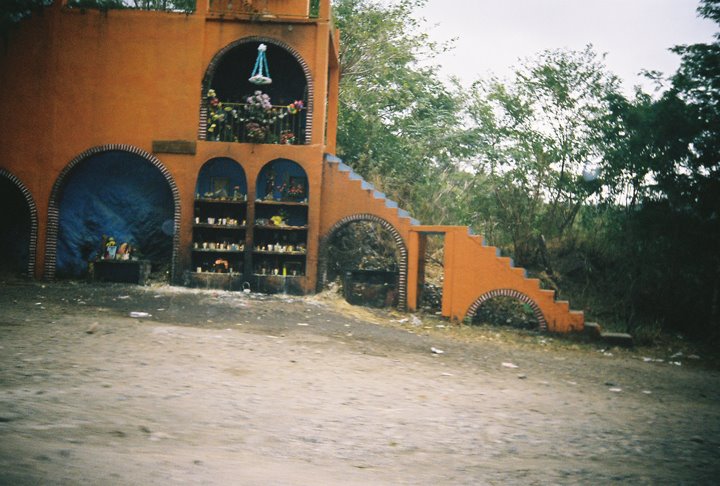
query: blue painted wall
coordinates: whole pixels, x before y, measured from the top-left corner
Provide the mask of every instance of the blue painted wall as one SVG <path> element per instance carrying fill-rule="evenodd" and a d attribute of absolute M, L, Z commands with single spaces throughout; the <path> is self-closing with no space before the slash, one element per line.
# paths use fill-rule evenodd
<path fill-rule="evenodd" d="M 113 236 L 118 243 L 128 242 L 140 250 L 143 257 L 153 262 L 153 270 L 169 270 L 172 252 L 173 218 L 174 211 L 172 193 L 166 179 L 156 167 L 140 156 L 122 151 L 111 151 L 91 156 L 74 168 L 67 178 L 61 194 L 60 204 L 57 262 L 57 275 L 61 277 L 81 276 L 87 273 L 88 262 L 97 257 L 101 250 L 103 235 Z"/>
<path fill-rule="evenodd" d="M 245 173 L 241 165 L 232 159 L 223 157 L 212 159 L 204 164 L 200 171 L 196 186 L 196 195 L 203 197 L 209 192 L 214 192 L 213 181 L 216 178 L 228 179 L 228 186 L 225 196 L 233 196 L 235 186 L 243 195 L 247 195 L 247 183 Z"/>

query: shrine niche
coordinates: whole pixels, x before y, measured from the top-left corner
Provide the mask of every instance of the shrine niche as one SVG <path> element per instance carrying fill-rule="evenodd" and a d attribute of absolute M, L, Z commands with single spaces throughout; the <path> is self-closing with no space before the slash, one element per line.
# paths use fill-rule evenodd
<path fill-rule="evenodd" d="M 9 33 L 9 48 L 0 52 L 3 89 L 0 94 L 0 174 L 22 174 L 23 185 L 8 186 L 4 202 L 18 219 L 6 218 L 4 247 L 8 263 L 44 279 L 85 276 L 91 263 L 101 261 L 106 269 L 123 268 L 123 262 L 149 260 L 156 276 L 177 285 L 203 277 L 202 285 L 226 289 L 307 294 L 321 289 L 327 270 L 327 243 L 337 229 L 351 221 L 372 220 L 390 233 L 398 256 L 387 280 L 395 280 L 397 308 L 415 310 L 422 304 L 423 242 L 429 235 L 443 234 L 444 279 L 439 313 L 457 321 L 471 318 L 491 292 L 510 291 L 522 293 L 541 329 L 560 332 L 583 329 L 584 317 L 532 279 L 466 227 L 423 225 L 335 155 L 339 104 L 340 56 L 339 32 L 333 27 L 330 0 L 299 2 L 268 0 L 250 13 L 236 8 L 241 3 L 209 0 L 199 8 L 181 15 L 176 12 L 83 9 L 69 6 L 66 0 L 55 0 L 39 14 L 27 18 Z M 144 281 L 145 270 L 140 268 L 128 280 Z"/>
<path fill-rule="evenodd" d="M 227 142 L 301 145 L 307 143 L 309 136 L 308 116 L 311 112 L 312 98 L 308 73 L 299 55 L 282 43 L 265 38 L 246 38 L 238 41 L 220 51 L 210 63 L 203 85 L 202 113 L 206 123 L 201 129 L 206 140 Z"/>
<path fill-rule="evenodd" d="M 172 272 L 174 229 L 174 207 L 173 192 L 162 172 L 143 156 L 123 150 L 106 150 L 83 157 L 74 163 L 57 183 L 58 233 L 56 244 L 56 272 L 59 277 L 79 277 L 87 275 L 92 262 L 103 260 L 143 259 L 152 262 L 153 270 L 167 279 Z"/>

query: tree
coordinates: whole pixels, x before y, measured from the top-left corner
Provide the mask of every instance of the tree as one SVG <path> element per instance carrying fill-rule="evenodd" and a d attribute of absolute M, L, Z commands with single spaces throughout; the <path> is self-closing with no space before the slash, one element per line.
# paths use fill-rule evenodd
<path fill-rule="evenodd" d="M 613 250 L 615 262 L 622 262 L 622 275 L 617 275 L 616 284 L 629 301 L 629 319 L 653 321 L 676 329 L 720 337 L 718 302 L 720 287 L 720 182 L 720 39 L 716 33 L 715 42 L 672 48 L 681 58 L 680 69 L 669 78 L 669 88 L 655 97 L 639 91 L 631 100 L 617 94 L 611 98 L 611 110 L 603 126 L 607 151 L 602 173 L 610 203 L 621 213 L 602 235 Z M 698 10 L 701 15 L 720 22 L 720 4 L 719 0 L 704 0 Z"/>
<path fill-rule="evenodd" d="M 67 5 L 71 7 L 94 8 L 104 10 L 112 9 L 133 8 L 152 10 L 168 10 L 188 12 L 194 11 L 196 7 L 196 0 L 69 0 Z M 32 12 L 52 4 L 54 0 L 1 0 L 0 5 L 0 35 L 6 36 L 9 29 L 26 17 L 30 16 Z"/>
<path fill-rule="evenodd" d="M 334 3 L 335 22 L 341 33 L 341 80 L 338 140 L 338 154 L 365 178 L 374 182 L 403 206 L 411 209 L 428 196 L 430 182 L 454 171 L 457 164 L 468 151 L 469 139 L 462 120 L 462 96 L 458 85 L 447 86 L 437 76 L 431 62 L 434 53 L 447 47 L 430 42 L 422 29 L 424 21 L 413 18 L 413 11 L 424 4 L 426 0 L 404 0 L 388 5 L 368 0 L 340 0 Z M 415 216 L 431 222 L 437 217 L 430 207 Z"/>
<path fill-rule="evenodd" d="M 571 226 L 584 202 L 599 189 L 599 184 L 588 170 L 588 165 L 602 160 L 605 148 L 597 130 L 610 108 L 608 100 L 618 89 L 618 80 L 608 72 L 599 56 L 589 46 L 583 51 L 546 51 L 516 68 L 512 81 L 503 82 L 495 78 L 474 84 L 469 112 L 480 149 L 475 165 L 476 172 L 489 176 L 495 200 L 495 216 L 504 227 L 513 247 L 516 259 L 524 264 L 534 263 L 541 237 L 558 238 Z"/>
<path fill-rule="evenodd" d="M 9 29 L 16 24 L 22 19 L 31 15 L 33 11 L 42 8 L 51 4 L 53 0 L 4 0 L 0 5 L 0 35 L 6 36 Z"/>
<path fill-rule="evenodd" d="M 132 9 L 160 11 L 176 11 L 189 13 L 195 11 L 196 7 L 196 0 L 68 0 L 67 5 L 72 8 L 83 8 L 104 10 L 123 9 Z"/>

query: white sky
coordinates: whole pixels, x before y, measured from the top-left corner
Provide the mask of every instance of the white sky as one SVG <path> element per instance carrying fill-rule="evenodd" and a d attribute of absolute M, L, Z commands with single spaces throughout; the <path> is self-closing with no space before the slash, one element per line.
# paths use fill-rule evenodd
<path fill-rule="evenodd" d="M 637 76 L 641 69 L 658 70 L 667 75 L 672 74 L 679 65 L 679 57 L 667 50 L 674 45 L 711 41 L 718 25 L 695 15 L 699 0 L 429 0 L 427 6 L 417 14 L 425 17 L 432 28 L 430 35 L 437 40 L 457 39 L 454 50 L 436 59 L 443 67 L 443 76 L 457 75 L 465 85 L 493 73 L 501 77 L 509 76 L 518 59 L 529 57 L 543 49 L 564 48 L 580 50 L 590 42 L 598 53 L 607 53 L 606 62 L 610 70 L 623 80 L 625 90 L 629 92 L 634 85 L 640 84 L 650 91 L 650 85 Z"/>

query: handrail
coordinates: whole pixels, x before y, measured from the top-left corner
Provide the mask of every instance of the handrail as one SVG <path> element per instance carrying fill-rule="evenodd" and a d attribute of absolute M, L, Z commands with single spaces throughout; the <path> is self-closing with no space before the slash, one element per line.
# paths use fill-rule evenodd
<path fill-rule="evenodd" d="M 248 143 L 276 144 L 297 145 L 306 143 L 305 137 L 306 111 L 305 107 L 296 107 L 295 103 L 288 105 L 271 105 L 270 109 L 258 111 L 255 105 L 245 103 L 223 102 L 218 101 L 215 105 L 208 101 L 208 114 L 206 140 L 213 141 Z"/>

